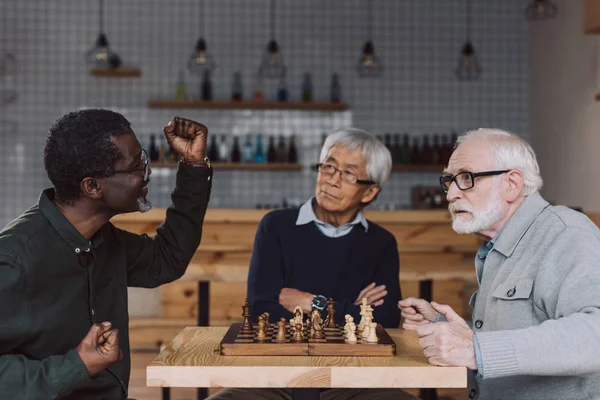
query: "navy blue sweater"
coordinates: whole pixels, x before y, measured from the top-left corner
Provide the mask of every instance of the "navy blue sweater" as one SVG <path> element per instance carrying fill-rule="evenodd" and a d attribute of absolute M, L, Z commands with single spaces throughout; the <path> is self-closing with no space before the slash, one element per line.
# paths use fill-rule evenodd
<path fill-rule="evenodd" d="M 272 320 L 293 317 L 292 313 L 279 304 L 278 298 L 282 288 L 292 288 L 335 299 L 336 321 L 343 326 L 345 314 L 350 314 L 359 322 L 360 307 L 353 304 L 362 289 L 374 282 L 378 285 L 385 284 L 388 293 L 384 298 L 384 304 L 373 309 L 374 320 L 385 327 L 394 328 L 399 327 L 400 313 L 397 304 L 401 297 L 399 278 L 399 255 L 395 238 L 390 232 L 369 221 L 367 232 L 361 224 L 356 224 L 346 236 L 331 238 L 323 234 L 314 224 L 295 225 L 300 209 L 286 209 L 269 212 L 260 222 L 256 234 L 249 273 L 247 295 L 253 319 L 264 312 L 269 311 Z"/>

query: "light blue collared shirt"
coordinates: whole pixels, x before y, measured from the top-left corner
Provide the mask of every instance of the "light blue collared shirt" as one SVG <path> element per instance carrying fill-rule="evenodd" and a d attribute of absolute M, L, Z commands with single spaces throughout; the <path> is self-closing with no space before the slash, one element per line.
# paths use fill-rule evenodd
<path fill-rule="evenodd" d="M 319 220 L 314 212 L 313 206 L 314 196 L 305 203 L 301 206 L 297 220 L 295 225 L 303 225 L 314 222 L 318 229 L 325 235 L 332 238 L 338 238 L 347 235 L 352 229 L 356 225 L 360 223 L 367 232 L 368 230 L 368 223 L 360 209 L 354 220 L 342 226 L 337 227 Z"/>

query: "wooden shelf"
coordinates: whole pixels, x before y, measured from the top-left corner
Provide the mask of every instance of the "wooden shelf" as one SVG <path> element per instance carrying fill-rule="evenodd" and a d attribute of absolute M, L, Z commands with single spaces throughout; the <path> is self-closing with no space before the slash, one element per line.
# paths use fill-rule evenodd
<path fill-rule="evenodd" d="M 241 170 L 264 171 L 298 171 L 303 168 L 302 164 L 276 163 L 252 164 L 254 163 L 226 163 L 214 162 L 216 163 L 211 163 L 214 169 L 225 170 Z M 151 168 L 177 168 L 177 163 L 151 162 Z"/>
<path fill-rule="evenodd" d="M 98 77 L 137 77 L 141 75 L 141 70 L 138 68 L 94 68 L 90 70 L 91 75 Z"/>
<path fill-rule="evenodd" d="M 408 164 L 398 164 L 392 166 L 392 171 L 395 172 L 438 172 L 441 174 L 446 165 L 430 165 Z"/>
<path fill-rule="evenodd" d="M 167 99 L 163 100 L 148 100 L 148 108 L 177 108 L 222 109 L 244 109 L 267 110 L 271 109 L 280 110 L 322 111 L 343 111 L 348 109 L 348 104 L 344 103 L 305 102 L 284 102 L 262 101 L 247 100 L 239 101 L 225 101 L 217 100 L 213 101 L 191 100 L 182 100 Z"/>

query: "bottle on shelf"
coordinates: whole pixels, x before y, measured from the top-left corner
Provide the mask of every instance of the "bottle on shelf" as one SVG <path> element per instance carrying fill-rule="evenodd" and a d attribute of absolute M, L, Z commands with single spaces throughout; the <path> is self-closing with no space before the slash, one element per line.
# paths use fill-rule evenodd
<path fill-rule="evenodd" d="M 439 134 L 434 134 L 433 137 L 432 152 L 433 150 L 432 157 L 432 164 L 438 165 L 441 164 L 441 149 L 439 139 Z"/>
<path fill-rule="evenodd" d="M 277 162 L 283 163 L 287 162 L 288 153 L 287 152 L 285 145 L 285 140 L 283 135 L 280 135 L 278 144 L 276 152 L 277 156 Z"/>
<path fill-rule="evenodd" d="M 397 164 L 401 164 L 402 154 L 402 150 L 401 137 L 399 133 L 395 133 L 393 137 L 394 141 L 393 148 L 391 152 L 392 154 L 392 164 L 397 165 Z"/>
<path fill-rule="evenodd" d="M 422 164 L 431 165 L 433 162 L 433 150 L 431 146 L 430 145 L 429 136 L 427 133 L 423 138 L 423 142 L 421 152 L 421 162 Z"/>
<path fill-rule="evenodd" d="M 254 82 L 253 95 L 252 93 L 253 100 L 258 101 L 263 101 L 264 99 L 263 82 L 262 76 L 258 73 L 255 78 Z"/>
<path fill-rule="evenodd" d="M 208 157 L 211 162 L 219 162 L 219 154 L 216 141 L 216 135 L 211 135 L 211 139 L 207 154 Z"/>
<path fill-rule="evenodd" d="M 155 162 L 159 160 L 159 150 L 156 144 L 156 135 L 151 133 L 150 137 L 149 152 L 150 161 Z"/>
<path fill-rule="evenodd" d="M 302 101 L 307 102 L 311 102 L 313 99 L 313 91 L 311 75 L 310 73 L 305 73 L 304 75 L 302 87 Z"/>
<path fill-rule="evenodd" d="M 448 162 L 451 154 L 452 149 L 452 145 L 448 143 L 448 136 L 446 135 L 442 135 L 440 149 L 441 147 L 440 154 L 440 163 L 446 165 L 447 165 Z"/>
<path fill-rule="evenodd" d="M 234 74 L 232 84 L 232 100 L 235 101 L 241 101 L 243 98 L 243 88 L 242 81 L 241 72 L 237 71 Z"/>
<path fill-rule="evenodd" d="M 274 138 L 273 136 L 269 136 L 269 141 L 267 153 L 267 162 L 270 163 L 278 162 L 277 153 L 276 148 L 275 150 Z"/>
<path fill-rule="evenodd" d="M 413 146 L 411 147 L 410 156 L 410 163 L 413 164 L 421 164 L 421 152 L 420 150 L 418 137 L 414 137 L 413 140 Z"/>
<path fill-rule="evenodd" d="M 296 147 L 295 142 L 295 136 L 291 134 L 289 148 L 287 159 L 288 162 L 293 164 L 298 163 L 298 156 Z"/>
<path fill-rule="evenodd" d="M 210 76 L 210 72 L 207 68 L 204 72 L 203 78 L 201 86 L 201 99 L 204 101 L 208 101 L 212 100 L 212 84 Z"/>
<path fill-rule="evenodd" d="M 254 155 L 254 161 L 257 163 L 264 163 L 265 161 L 265 157 L 263 149 L 262 136 L 262 134 L 258 134 L 256 140 L 256 149 Z"/>
<path fill-rule="evenodd" d="M 253 163 L 254 161 L 254 148 L 252 144 L 252 135 L 248 134 L 245 141 L 242 152 L 242 162 L 245 163 Z"/>
<path fill-rule="evenodd" d="M 400 164 L 410 164 L 411 162 L 411 157 L 410 138 L 408 134 L 409 133 L 404 133 L 402 137 L 402 150 L 400 158 Z"/>
<path fill-rule="evenodd" d="M 227 162 L 229 161 L 230 149 L 227 140 L 227 136 L 225 135 L 221 135 L 220 142 L 218 147 L 219 159 L 220 162 Z"/>
<path fill-rule="evenodd" d="M 341 90 L 341 86 L 339 80 L 339 76 L 337 73 L 333 73 L 332 75 L 330 91 L 331 101 L 333 103 L 340 103 L 342 94 Z"/>
<path fill-rule="evenodd" d="M 384 136 L 384 144 L 387 149 L 392 153 L 393 149 L 391 134 L 389 133 L 385 133 Z"/>
<path fill-rule="evenodd" d="M 287 84 L 285 78 L 285 76 L 282 76 L 279 81 L 277 91 L 277 101 L 280 102 L 287 102 L 289 97 L 288 94 Z"/>
<path fill-rule="evenodd" d="M 241 154 L 238 137 L 234 135 L 233 141 L 234 141 L 232 150 L 231 155 L 231 162 L 236 163 L 242 162 L 241 161 Z"/>
<path fill-rule="evenodd" d="M 179 73 L 175 91 L 175 99 L 178 100 L 183 101 L 188 99 L 187 92 L 186 84 L 184 76 L 184 71 L 180 69 Z"/>
<path fill-rule="evenodd" d="M 166 139 L 164 139 L 164 135 L 160 141 L 159 148 L 159 157 L 158 161 L 164 163 L 168 161 L 168 158 L 166 144 Z"/>

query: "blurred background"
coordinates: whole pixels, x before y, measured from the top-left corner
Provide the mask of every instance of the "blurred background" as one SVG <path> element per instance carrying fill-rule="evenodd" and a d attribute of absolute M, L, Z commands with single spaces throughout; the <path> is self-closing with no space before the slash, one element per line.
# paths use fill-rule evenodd
<path fill-rule="evenodd" d="M 36 202 L 41 190 L 50 185 L 41 160 L 46 132 L 55 119 L 72 110 L 91 107 L 109 108 L 125 114 L 153 162 L 150 199 L 159 209 L 169 206 L 176 165 L 162 136 L 162 127 L 175 115 L 200 121 L 209 127 L 209 157 L 216 163 L 210 209 L 268 209 L 300 205 L 313 194 L 319 152 L 325 135 L 339 128 L 354 126 L 378 136 L 391 151 L 395 165 L 390 180 L 371 209 L 385 211 L 445 208 L 436 181 L 450 153 L 455 135 L 483 126 L 508 130 L 530 141 L 537 153 L 545 184 L 541 194 L 551 202 L 582 208 L 586 212 L 600 212 L 600 188 L 597 182 L 600 117 L 596 95 L 599 90 L 600 0 L 87 0 L 1 0 L 0 5 L 0 227 L 6 224 Z M 132 291 L 131 311 L 132 317 L 163 316 L 160 297 L 154 291 Z M 224 310 L 220 323 L 240 317 L 237 297 L 233 313 Z M 446 290 L 464 298 L 463 284 Z M 244 281 L 227 289 L 244 291 Z"/>

